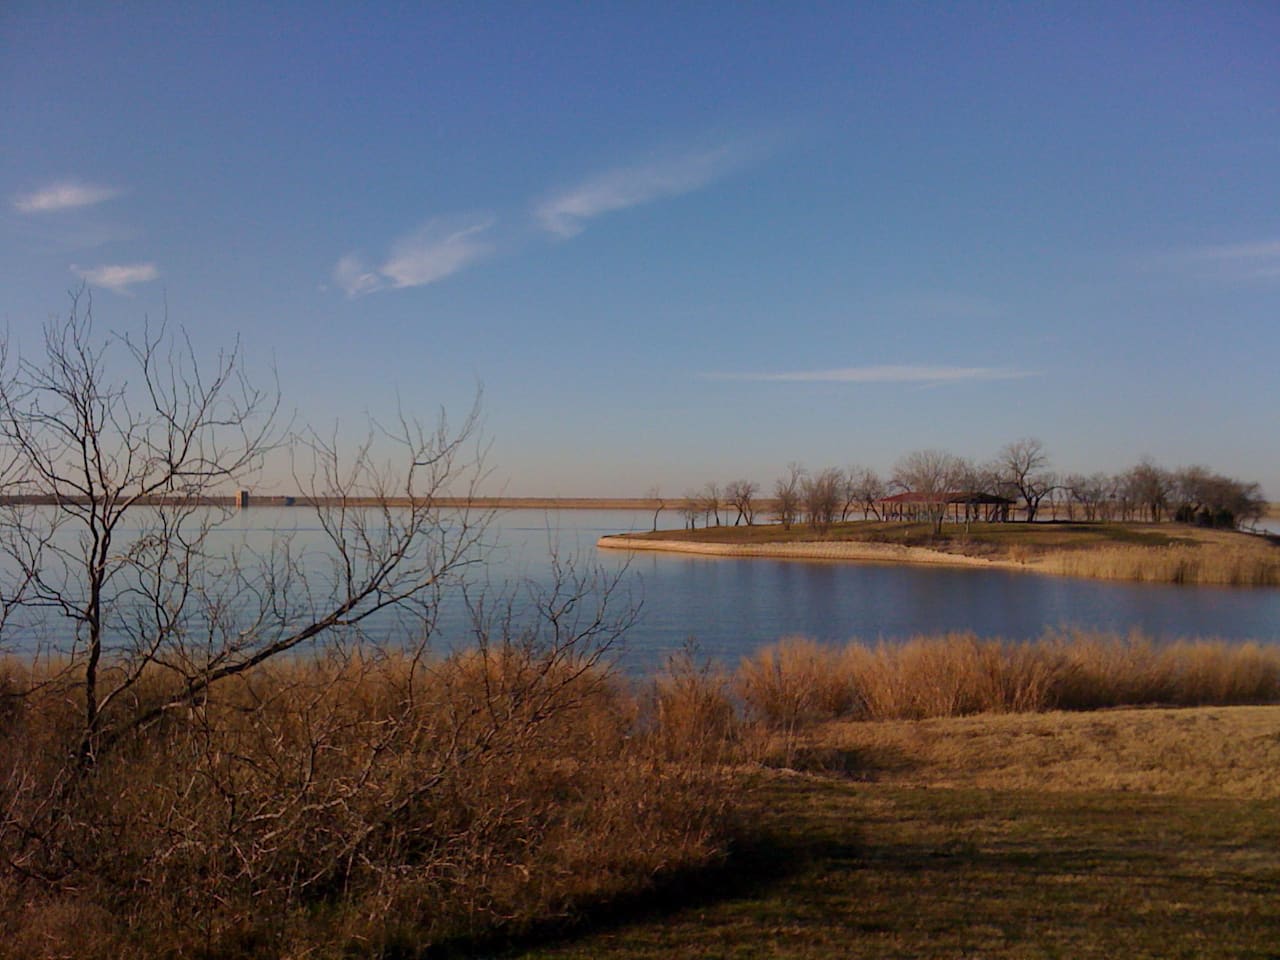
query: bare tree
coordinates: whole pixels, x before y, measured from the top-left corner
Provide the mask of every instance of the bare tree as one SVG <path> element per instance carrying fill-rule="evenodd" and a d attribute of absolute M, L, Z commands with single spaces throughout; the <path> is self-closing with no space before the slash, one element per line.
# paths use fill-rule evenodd
<path fill-rule="evenodd" d="M 999 452 L 998 461 L 1004 479 L 1021 497 L 1025 506 L 1025 517 L 1028 522 L 1034 521 L 1041 502 L 1056 487 L 1056 479 L 1047 470 L 1049 459 L 1042 442 L 1034 438 L 1023 438 L 1007 445 Z"/>
<path fill-rule="evenodd" d="M 1083 499 L 1086 504 L 1086 518 L 1107 522 L 1111 521 L 1114 517 L 1117 509 L 1118 489 L 1118 480 L 1115 476 L 1099 471 L 1086 478 Z M 1093 512 L 1089 513 L 1089 504 L 1092 504 Z"/>
<path fill-rule="evenodd" d="M 970 532 L 972 522 L 981 519 L 981 506 L 975 498 L 985 493 L 990 480 L 990 469 L 978 465 L 968 458 L 958 458 L 954 468 L 953 491 L 962 501 L 956 507 L 963 506 L 963 521 L 966 534 Z"/>
<path fill-rule="evenodd" d="M 1087 478 L 1080 474 L 1070 474 L 1063 477 L 1060 482 L 1060 488 L 1064 497 L 1068 521 L 1073 521 L 1077 520 L 1077 507 L 1081 508 L 1080 512 L 1084 519 L 1090 519 L 1085 508 L 1086 498 Z"/>
<path fill-rule="evenodd" d="M 704 502 L 699 492 L 692 490 L 687 490 L 680 506 L 680 511 L 684 519 L 685 527 L 691 530 L 696 529 L 697 519 L 704 514 Z"/>
<path fill-rule="evenodd" d="M 788 464 L 786 475 L 776 481 L 774 491 L 775 509 L 778 520 L 786 530 L 796 521 L 800 507 L 801 482 L 806 472 L 801 465 L 794 462 Z"/>
<path fill-rule="evenodd" d="M 720 509 L 722 501 L 720 487 L 716 482 L 712 481 L 705 485 L 700 496 L 704 517 L 704 526 L 710 526 L 713 518 L 716 527 L 721 525 Z"/>
<path fill-rule="evenodd" d="M 1112 479 L 1112 486 L 1115 493 L 1115 508 L 1120 520 L 1127 522 L 1134 518 L 1138 504 L 1136 496 L 1136 485 L 1132 471 L 1128 471 L 1115 475 Z"/>
<path fill-rule="evenodd" d="M 286 537 L 265 550 L 214 543 L 214 534 L 231 512 L 216 504 L 253 477 L 265 454 L 283 441 L 276 420 L 279 393 L 257 389 L 244 377 L 239 346 L 202 363 L 188 340 L 160 326 L 140 336 L 96 335 L 88 297 L 76 296 L 67 322 L 47 325 L 40 358 L 18 358 L 0 378 L 0 445 L 12 452 L 10 503 L 0 534 L 6 582 L 0 590 L 30 616 L 63 621 L 49 640 L 49 651 L 64 665 L 58 680 L 81 706 L 73 779 L 127 737 L 157 723 L 174 710 L 199 705 L 213 686 L 322 636 L 354 637 L 369 617 L 413 616 L 429 629 L 441 588 L 473 561 L 482 519 L 464 510 L 444 517 L 437 499 L 446 492 L 467 496 L 481 473 L 478 452 L 472 452 L 475 410 L 453 431 L 443 418 L 430 430 L 401 415 L 392 425 L 375 426 L 368 441 L 349 456 L 314 432 L 301 437 L 295 475 L 314 506 L 329 566 L 322 572 Z M 139 695 L 145 678 L 158 673 L 171 681 L 159 699 Z M 380 460 L 383 449 L 399 463 Z"/>
<path fill-rule="evenodd" d="M 1055 485 L 1047 497 L 1052 520 L 1058 520 L 1061 512 L 1065 512 L 1066 519 L 1074 520 L 1074 501 L 1071 491 L 1064 485 L 1064 481 L 1059 477 L 1055 477 Z"/>
<path fill-rule="evenodd" d="M 1244 483 L 1237 481 L 1240 486 L 1234 510 L 1234 518 L 1237 526 L 1248 524 L 1252 527 L 1265 516 L 1269 508 L 1269 503 L 1261 486 L 1255 482 Z"/>
<path fill-rule="evenodd" d="M 1165 513 L 1172 488 L 1172 482 L 1168 472 L 1158 466 L 1149 459 L 1145 458 L 1126 474 L 1126 485 L 1129 499 L 1135 507 L 1141 508 L 1152 522 L 1160 522 Z"/>
<path fill-rule="evenodd" d="M 8 439 L 5 431 L 0 431 L 0 530 L 11 526 L 18 513 L 9 501 L 9 497 L 17 493 L 21 486 L 21 453 Z M 0 644 L 5 636 L 4 627 L 11 613 L 21 608 L 31 581 L 30 571 L 20 566 L 15 570 L 0 566 Z M 0 383 L 8 368 L 8 339 L 0 339 Z"/>
<path fill-rule="evenodd" d="M 1191 465 L 1174 470 L 1170 477 L 1170 493 L 1174 518 L 1182 522 L 1192 522 L 1214 497 L 1215 476 L 1207 467 L 1200 465 Z"/>
<path fill-rule="evenodd" d="M 840 522 L 847 522 L 852 511 L 859 503 L 857 495 L 855 472 L 858 468 L 854 467 L 846 471 L 840 471 Z"/>
<path fill-rule="evenodd" d="M 1120 479 L 1104 472 L 1096 472 L 1090 475 L 1073 474 L 1062 481 L 1067 490 L 1073 504 L 1080 508 L 1081 519 L 1087 522 L 1107 522 L 1113 519 L 1118 511 L 1124 511 L 1124 498 Z"/>
<path fill-rule="evenodd" d="M 869 468 L 853 467 L 848 471 L 847 476 L 850 498 L 862 509 L 864 521 L 874 514 L 877 520 L 881 518 L 877 505 L 886 494 L 885 484 L 877 472 Z"/>
<path fill-rule="evenodd" d="M 801 502 L 809 523 L 816 529 L 826 531 L 834 521 L 837 512 L 840 508 L 844 483 L 843 474 L 836 468 L 827 468 L 815 474 L 803 476 L 800 483 L 801 493 Z"/>
<path fill-rule="evenodd" d="M 960 459 L 947 452 L 932 449 L 909 453 L 899 460 L 894 469 L 894 483 L 905 491 L 915 494 L 919 499 L 921 508 L 930 521 L 935 535 L 939 535 L 947 512 L 949 496 L 955 492 L 961 481 L 964 464 Z"/>
<path fill-rule="evenodd" d="M 732 481 L 726 485 L 726 501 L 736 510 L 735 527 L 744 521 L 749 527 L 754 524 L 755 504 L 755 499 L 759 489 L 758 484 L 744 479 Z"/>
<path fill-rule="evenodd" d="M 657 485 L 650 487 L 646 494 L 646 498 L 655 504 L 652 523 L 652 530 L 656 532 L 658 525 L 658 519 L 659 515 L 665 508 L 665 501 L 661 495 L 661 488 Z"/>

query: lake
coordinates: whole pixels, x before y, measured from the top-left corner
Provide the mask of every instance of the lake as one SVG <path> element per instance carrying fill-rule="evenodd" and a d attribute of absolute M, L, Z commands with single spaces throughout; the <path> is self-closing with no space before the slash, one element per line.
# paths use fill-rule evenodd
<path fill-rule="evenodd" d="M 620 659 L 626 670 L 649 672 L 692 637 L 704 655 L 730 662 L 784 636 L 802 634 L 826 642 L 891 640 L 954 631 L 1019 640 L 1039 637 L 1047 628 L 1076 627 L 1124 632 L 1136 629 L 1162 641 L 1192 636 L 1280 643 L 1280 589 L 1141 584 L 1073 579 L 1010 571 L 821 561 L 722 558 L 648 552 L 632 554 L 594 547 L 601 534 L 650 529 L 653 515 L 644 512 L 573 510 L 543 512 L 515 510 L 500 513 L 488 531 L 482 564 L 471 569 L 470 581 L 492 595 L 527 596 L 520 583 L 547 584 L 552 578 L 552 554 L 609 574 L 622 573 L 620 606 L 639 603 L 639 619 L 627 635 Z M 292 531 L 300 543 L 314 537 L 315 519 L 305 508 L 261 509 L 236 512 L 218 535 L 226 543 L 268 544 L 277 529 Z M 444 598 L 435 639 L 438 650 L 468 644 L 470 618 L 465 605 L 455 592 Z M 660 517 L 664 527 L 679 522 L 670 510 Z M 380 628 L 384 635 L 396 629 L 389 620 Z M 6 639 L 14 647 L 15 630 Z"/>
<path fill-rule="evenodd" d="M 631 554 L 593 548 L 601 534 L 650 529 L 652 514 L 605 511 L 563 511 L 553 514 L 513 511 L 498 518 L 504 562 L 513 573 L 523 566 L 533 577 L 550 541 L 586 554 L 610 571 L 624 564 L 643 601 L 640 621 L 630 634 L 625 662 L 640 669 L 654 665 L 692 636 L 706 655 L 731 661 L 785 635 L 802 634 L 823 641 L 900 639 L 922 634 L 970 630 L 982 636 L 1022 639 L 1039 637 L 1047 628 L 1076 627 L 1126 632 L 1136 628 L 1162 641 L 1192 636 L 1280 643 L 1280 590 L 1149 584 L 1074 579 L 1011 571 L 819 561 L 723 558 L 649 552 Z M 664 526 L 676 521 L 674 514 L 663 515 Z"/>

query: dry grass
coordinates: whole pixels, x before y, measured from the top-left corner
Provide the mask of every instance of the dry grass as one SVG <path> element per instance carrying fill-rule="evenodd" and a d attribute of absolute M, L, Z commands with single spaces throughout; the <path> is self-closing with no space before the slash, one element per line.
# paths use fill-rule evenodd
<path fill-rule="evenodd" d="M 741 742 L 741 726 L 732 700 L 731 679 L 724 669 L 708 662 L 700 662 L 694 649 L 687 648 L 668 658 L 665 668 L 654 679 L 650 699 L 651 737 L 662 755 L 672 760 L 691 760 L 700 764 L 719 764 L 733 759 Z"/>
<path fill-rule="evenodd" d="M 735 685 L 749 716 L 773 728 L 790 729 L 811 724 L 817 720 L 851 713 L 857 701 L 856 666 L 845 662 L 845 656 L 853 647 L 842 652 L 823 646 L 808 638 L 793 637 L 761 649 L 753 656 L 742 661 L 735 678 Z"/>
<path fill-rule="evenodd" d="M 1207 584 L 1241 586 L 1280 586 L 1280 551 L 1265 541 L 1252 539 L 1231 543 L 1205 543 L 1192 546 L 1140 547 L 1114 547 L 1056 553 L 1045 557 L 1040 562 L 1045 572 L 1082 577 L 1187 584 Z"/>
<path fill-rule="evenodd" d="M 762 650 L 741 664 L 734 680 L 748 719 L 784 733 L 836 717 L 879 720 L 965 716 L 970 714 L 1091 709 L 1138 705 L 1256 704 L 1280 701 L 1280 647 L 1206 641 L 1158 644 L 1136 633 L 1126 637 L 1082 631 L 1050 632 L 1036 642 L 1014 643 L 980 639 L 971 634 L 954 634 L 872 646 L 855 642 L 842 647 L 824 646 L 804 638 L 791 638 Z"/>
<path fill-rule="evenodd" d="M 936 719 L 917 721 L 834 722 L 814 728 L 804 740 L 805 757 L 811 766 L 825 759 L 875 782 L 900 786 L 1001 791 L 1028 790 L 1055 792 L 1120 791 L 1271 800 L 1280 799 L 1280 781 L 1273 773 L 1280 768 L 1280 709 L 1273 706 L 1063 712 Z"/>
<path fill-rule="evenodd" d="M 760 822 L 733 815 L 735 804 L 756 804 L 754 786 L 731 799 L 729 787 L 764 775 L 769 796 L 779 766 L 882 787 L 913 807 L 901 828 L 961 814 L 937 803 L 981 808 L 980 797 L 999 795 L 1056 825 L 1063 805 L 1048 794 L 1132 793 L 1213 796 L 1272 803 L 1279 799 L 1280 715 L 1273 707 L 1169 710 L 1168 705 L 1280 702 L 1280 649 L 1208 642 L 1160 645 L 1143 638 L 1073 632 L 1013 645 L 959 634 L 889 644 L 828 647 L 799 637 L 783 641 L 725 672 L 683 651 L 649 684 L 636 688 L 586 662 L 511 643 L 435 661 L 349 656 L 280 663 L 224 686 L 206 701 L 143 731 L 78 779 L 71 773 L 78 717 L 51 665 L 0 664 L 0 953 L 13 958 L 410 956 L 488 945 L 594 913 L 601 915 L 669 877 L 696 877 L 725 857 L 728 824 L 739 823 L 738 847 L 761 841 Z M 775 827 L 808 841 L 817 793 L 800 790 Z M 139 701 L 163 696 L 167 680 L 157 673 L 137 688 Z M 1080 836 L 1115 827 L 1106 819 L 1078 824 Z M 859 892 L 857 910 L 892 908 Z M 871 824 L 879 814 L 869 799 L 854 813 Z M 1096 711 L 1122 705 L 1161 704 L 1160 710 Z M 991 829 L 1020 832 L 1021 821 L 1001 822 Z"/>
<path fill-rule="evenodd" d="M 506 936 L 652 885 L 655 879 L 717 858 L 725 796 L 717 774 L 662 748 L 636 697 L 609 674 L 588 665 L 509 645 L 429 663 L 405 658 L 333 658 L 273 665 L 221 687 L 195 708 L 166 717 L 81 773 L 74 766 L 77 712 L 48 674 L 10 663 L 1 678 L 10 696 L 0 698 L 0 933 L 4 955 L 16 958 L 147 956 L 207 957 L 409 955 L 450 942 Z M 141 697 L 163 694 L 167 679 L 157 674 L 139 687 Z"/>

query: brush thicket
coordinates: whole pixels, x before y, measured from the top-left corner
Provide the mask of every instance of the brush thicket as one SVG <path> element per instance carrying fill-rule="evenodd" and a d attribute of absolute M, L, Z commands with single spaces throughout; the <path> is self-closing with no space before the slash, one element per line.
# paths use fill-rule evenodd
<path fill-rule="evenodd" d="M 0 928 L 9 956 L 280 956 L 286 949 L 318 958 L 348 951 L 413 953 L 454 939 L 506 934 L 645 887 L 662 875 L 718 857 L 724 793 L 699 763 L 656 747 L 630 689 L 598 666 L 513 645 L 431 661 L 392 657 L 333 656 L 277 663 L 220 684 L 201 703 L 168 712 L 86 768 L 76 758 L 79 710 L 61 677 L 11 666 L 0 677 L 10 697 L 0 698 L 0 844 L 7 867 L 0 871 Z M 138 701 L 171 695 L 172 681 L 157 669 L 136 687 Z"/>

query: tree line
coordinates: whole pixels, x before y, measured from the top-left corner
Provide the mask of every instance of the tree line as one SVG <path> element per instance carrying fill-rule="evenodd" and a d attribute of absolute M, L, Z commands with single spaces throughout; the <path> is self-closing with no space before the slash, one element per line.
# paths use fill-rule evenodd
<path fill-rule="evenodd" d="M 1229 529 L 1252 525 L 1264 516 L 1268 505 L 1259 484 L 1232 478 L 1201 464 L 1167 469 L 1146 458 L 1120 472 L 1073 473 L 1053 471 L 1046 446 L 1037 438 L 1023 438 L 1004 445 L 993 459 L 981 462 L 935 449 L 915 451 L 900 457 L 888 477 L 865 465 L 810 470 L 792 461 L 769 489 L 747 479 L 708 483 L 685 494 L 677 505 L 686 527 L 755 524 L 764 516 L 788 528 L 800 522 L 821 530 L 852 519 L 881 520 L 884 498 L 906 492 L 919 495 L 919 511 L 939 532 L 949 508 L 947 498 L 958 494 L 1008 498 L 1026 522 L 1035 522 L 1048 512 L 1052 519 L 1093 522 L 1178 522 Z M 660 504 L 654 515 L 655 530 L 659 512 L 666 507 L 654 488 L 649 495 Z"/>

